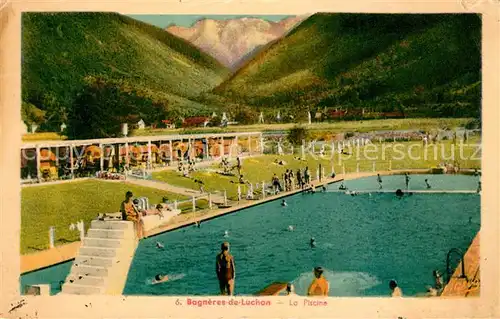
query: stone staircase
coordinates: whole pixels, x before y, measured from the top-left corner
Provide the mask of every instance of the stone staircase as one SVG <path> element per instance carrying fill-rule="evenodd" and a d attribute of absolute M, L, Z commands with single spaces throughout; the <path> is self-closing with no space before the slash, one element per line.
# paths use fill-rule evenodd
<path fill-rule="evenodd" d="M 121 295 L 126 282 L 128 271 L 138 244 L 135 234 L 133 223 L 128 221 L 106 221 L 94 220 L 84 239 L 70 271 L 62 288 L 62 294 L 77 294 L 81 295 L 94 294 L 104 294 Z"/>

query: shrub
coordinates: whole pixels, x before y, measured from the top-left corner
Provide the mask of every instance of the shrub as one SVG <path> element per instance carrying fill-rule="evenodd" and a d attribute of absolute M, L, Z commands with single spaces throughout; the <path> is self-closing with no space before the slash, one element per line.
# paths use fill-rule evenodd
<path fill-rule="evenodd" d="M 309 138 L 309 131 L 305 128 L 301 126 L 296 126 L 291 129 L 290 130 L 287 137 L 288 141 L 293 145 L 298 145 L 302 144 L 302 141 L 305 140 L 307 141 Z"/>

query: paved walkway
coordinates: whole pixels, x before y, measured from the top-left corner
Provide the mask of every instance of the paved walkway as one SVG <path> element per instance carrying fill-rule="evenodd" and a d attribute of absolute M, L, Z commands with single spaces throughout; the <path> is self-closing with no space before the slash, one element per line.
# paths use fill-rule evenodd
<path fill-rule="evenodd" d="M 196 196 L 205 196 L 209 193 L 201 193 L 195 190 L 172 185 L 167 183 L 153 180 L 131 179 L 127 179 L 125 183 L 133 184 L 145 187 L 154 188 L 177 194 L 184 195 L 189 197 Z M 211 195 L 213 203 L 224 203 L 223 195 L 213 194 Z"/>
<path fill-rule="evenodd" d="M 480 292 L 480 233 L 478 233 L 472 242 L 464 257 L 465 274 L 468 278 L 459 278 L 462 274 L 462 263 L 460 262 L 448 284 L 445 287 L 441 296 L 444 297 L 466 297 L 479 296 Z"/>
<path fill-rule="evenodd" d="M 301 191 L 301 189 L 289 192 L 283 192 L 274 196 L 269 196 L 264 199 L 252 200 L 243 200 L 238 204 L 228 208 L 199 211 L 195 213 L 188 213 L 179 215 L 175 217 L 166 225 L 148 232 L 147 235 L 151 236 L 186 226 L 193 225 L 195 221 L 212 219 L 224 215 L 235 212 L 248 207 L 290 195 Z M 63 245 L 52 249 L 21 256 L 21 273 L 22 273 L 46 267 L 73 259 L 77 254 L 80 242 Z M 390 175 L 401 174 L 402 172 L 417 173 L 425 173 L 429 171 L 425 169 L 409 169 L 407 170 L 401 170 L 353 173 L 343 176 L 340 173 L 334 180 L 330 178 L 324 180 L 320 183 L 314 181 L 315 187 L 319 186 L 337 181 L 355 179 L 365 177 L 380 175 Z M 133 182 L 138 185 L 162 189 L 168 191 L 192 196 L 198 192 L 190 189 L 174 186 L 164 183 L 147 180 L 134 180 Z M 132 182 L 130 179 L 126 182 Z"/>

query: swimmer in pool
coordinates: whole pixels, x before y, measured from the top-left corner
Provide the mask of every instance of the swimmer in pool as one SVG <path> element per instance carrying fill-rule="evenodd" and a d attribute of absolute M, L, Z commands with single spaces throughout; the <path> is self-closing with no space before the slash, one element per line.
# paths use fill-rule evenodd
<path fill-rule="evenodd" d="M 229 233 L 228 230 L 225 230 L 224 237 L 229 237 Z"/>
<path fill-rule="evenodd" d="M 347 187 L 345 186 L 343 182 L 342 182 L 339 188 L 339 190 L 347 190 Z"/>
<path fill-rule="evenodd" d="M 289 225 L 288 228 L 289 231 L 293 231 L 294 229 L 295 228 L 291 225 Z"/>
<path fill-rule="evenodd" d="M 324 186 L 322 186 L 322 191 L 325 192 L 326 192 L 326 187 Z"/>
<path fill-rule="evenodd" d="M 315 248 L 316 246 L 315 238 L 313 236 L 310 240 L 310 244 L 311 248 Z"/>
<path fill-rule="evenodd" d="M 402 190 L 401 189 L 397 189 L 396 194 L 396 196 L 400 197 L 404 196 L 404 194 Z"/>
<path fill-rule="evenodd" d="M 286 200 L 283 199 L 281 203 L 281 206 L 286 207 L 287 205 L 287 204 Z"/>
<path fill-rule="evenodd" d="M 152 284 L 157 284 L 168 281 L 168 279 L 169 279 L 167 275 L 165 275 L 157 274 L 152 282 Z"/>
<path fill-rule="evenodd" d="M 162 243 L 158 242 L 156 242 L 156 247 L 159 249 L 163 249 L 164 247 L 164 245 Z"/>

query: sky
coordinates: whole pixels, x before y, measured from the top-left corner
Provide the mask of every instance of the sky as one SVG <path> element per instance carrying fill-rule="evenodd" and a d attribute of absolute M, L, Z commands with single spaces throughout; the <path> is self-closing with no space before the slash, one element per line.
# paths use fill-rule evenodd
<path fill-rule="evenodd" d="M 274 22 L 279 21 L 290 16 L 284 15 L 257 15 L 253 16 L 243 15 L 181 15 L 127 15 L 130 17 L 156 26 L 162 28 L 164 28 L 171 24 L 174 24 L 180 26 L 188 27 L 192 26 L 195 22 L 203 18 L 218 20 L 224 20 L 237 18 L 250 17 L 255 17 Z"/>

